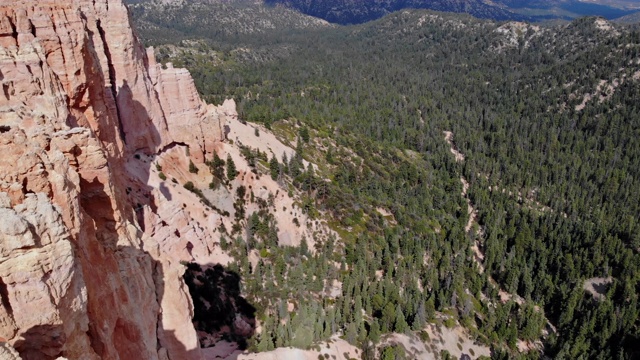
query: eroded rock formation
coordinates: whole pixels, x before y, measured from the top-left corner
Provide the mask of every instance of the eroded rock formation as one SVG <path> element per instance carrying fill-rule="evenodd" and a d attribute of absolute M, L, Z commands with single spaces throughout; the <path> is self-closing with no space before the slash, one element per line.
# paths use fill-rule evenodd
<path fill-rule="evenodd" d="M 62 356 L 71 359 L 200 359 L 196 334 L 191 323 L 192 309 L 188 294 L 181 277 L 184 270 L 178 261 L 195 258 L 185 251 L 186 233 L 195 232 L 193 248 L 207 261 L 216 256 L 225 260 L 205 234 L 217 224 L 207 222 L 206 216 L 189 214 L 201 211 L 201 205 L 190 196 L 174 189 L 162 189 L 153 168 L 156 157 L 176 147 L 188 148 L 195 163 L 202 164 L 223 137 L 222 129 L 226 116 L 235 116 L 232 102 L 219 109 L 205 104 L 198 96 L 188 72 L 174 68 L 162 69 L 136 39 L 129 22 L 127 10 L 120 0 L 0 0 L 0 220 L 0 335 L 26 359 L 54 359 Z"/>
<path fill-rule="evenodd" d="M 220 237 L 263 205 L 269 207 L 278 223 L 277 233 L 279 245 L 297 245 L 305 238 L 310 244 L 332 233 L 325 224 L 312 220 L 296 206 L 296 198 L 269 176 L 263 176 L 242 157 L 240 144 L 253 147 L 270 156 L 293 155 L 293 151 L 266 132 L 258 139 L 254 125 L 240 124 L 232 99 L 217 107 L 203 103 L 187 70 L 157 64 L 152 49 L 144 49 L 132 31 L 126 7 L 118 0 L 0 0 L 0 235 L 0 354 L 25 359 L 142 359 L 177 360 L 229 355 L 236 348 L 201 350 L 193 323 L 193 302 L 184 281 L 185 263 L 228 264 L 232 259 L 220 249 Z M 233 157 L 240 174 L 226 185 L 209 190 L 212 176 L 206 163 L 216 152 L 222 158 Z M 243 329 L 250 335 L 255 324 L 233 323 L 234 334 Z M 193 193 L 183 186 L 190 182 L 200 193 Z M 235 204 L 242 203 L 244 215 L 236 213 Z M 253 264 L 259 260 L 255 249 L 250 255 Z M 223 143 L 227 130 L 234 140 Z"/>

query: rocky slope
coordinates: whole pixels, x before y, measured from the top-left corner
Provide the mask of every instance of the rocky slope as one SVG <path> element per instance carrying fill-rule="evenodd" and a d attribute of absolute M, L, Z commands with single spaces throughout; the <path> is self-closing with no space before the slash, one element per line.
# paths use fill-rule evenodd
<path fill-rule="evenodd" d="M 179 260 L 224 263 L 229 260 L 216 246 L 220 216 L 208 216 L 203 204 L 194 194 L 160 179 L 154 164 L 170 158 L 172 168 L 166 171 L 182 181 L 190 160 L 198 167 L 222 144 L 224 123 L 236 115 L 232 101 L 220 107 L 208 106 L 200 99 L 188 71 L 156 65 L 152 50 L 144 50 L 131 29 L 127 9 L 120 0 L 71 0 L 67 1 L 1 0 L 0 5 L 0 80 L 3 92 L 0 96 L 0 234 L 0 338 L 15 348 L 23 359 L 53 359 L 61 356 L 71 359 L 196 359 L 201 357 L 195 330 L 191 324 L 192 304 L 182 278 L 184 269 Z"/>

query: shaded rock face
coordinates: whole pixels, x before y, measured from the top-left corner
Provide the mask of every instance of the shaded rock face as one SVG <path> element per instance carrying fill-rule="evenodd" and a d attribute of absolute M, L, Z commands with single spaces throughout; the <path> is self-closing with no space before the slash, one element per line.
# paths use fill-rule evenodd
<path fill-rule="evenodd" d="M 201 266 L 195 263 L 189 263 L 183 277 L 187 285 L 194 304 L 194 315 L 193 320 L 194 326 L 198 332 L 201 347 L 207 347 L 217 344 L 221 339 L 237 343 L 240 349 L 245 349 L 247 340 L 254 334 L 256 326 L 255 315 L 256 309 L 245 298 L 240 295 L 240 278 L 237 273 L 225 270 L 221 265 L 212 265 Z"/>
<path fill-rule="evenodd" d="M 127 10 L 120 0 L 0 0 L 0 207 L 0 335 L 25 359 L 135 359 L 199 359 L 200 355 L 196 333 L 191 323 L 192 309 L 190 297 L 182 279 L 184 253 L 172 250 L 183 241 L 173 228 L 189 233 L 197 250 L 212 256 L 204 235 L 212 225 L 190 220 L 189 211 L 200 211 L 199 204 L 178 207 L 167 198 L 162 199 L 151 172 L 154 158 L 176 144 L 189 148 L 195 163 L 201 164 L 223 137 L 222 130 L 226 116 L 235 116 L 233 103 L 219 109 L 205 104 L 199 97 L 187 71 L 160 67 L 150 52 L 142 47 L 131 30 Z"/>

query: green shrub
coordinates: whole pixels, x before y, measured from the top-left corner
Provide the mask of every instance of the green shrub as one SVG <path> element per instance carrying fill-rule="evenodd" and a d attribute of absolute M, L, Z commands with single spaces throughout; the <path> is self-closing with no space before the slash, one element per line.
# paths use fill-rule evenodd
<path fill-rule="evenodd" d="M 198 169 L 192 161 L 190 159 L 189 166 L 189 171 L 190 173 L 194 173 L 196 174 L 198 173 Z"/>
<path fill-rule="evenodd" d="M 424 331 L 420 331 L 419 335 L 421 340 L 424 342 L 428 342 L 430 341 L 430 337 L 428 333 L 429 332 L 422 330 Z"/>
<path fill-rule="evenodd" d="M 444 324 L 447 328 L 451 328 L 455 327 L 456 324 L 455 319 L 451 318 L 447 318 L 444 323 Z"/>
<path fill-rule="evenodd" d="M 195 192 L 196 189 L 194 183 L 190 181 L 189 181 L 183 185 L 185 189 L 186 189 L 192 192 Z"/>

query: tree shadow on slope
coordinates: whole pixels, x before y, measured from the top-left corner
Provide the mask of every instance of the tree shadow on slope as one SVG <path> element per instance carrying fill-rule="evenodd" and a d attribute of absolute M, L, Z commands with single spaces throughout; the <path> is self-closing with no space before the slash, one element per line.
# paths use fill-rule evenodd
<path fill-rule="evenodd" d="M 201 347 L 210 347 L 220 340 L 224 340 L 237 343 L 239 348 L 243 350 L 247 348 L 247 340 L 254 334 L 256 325 L 255 318 L 256 308 L 240 295 L 240 276 L 235 272 L 226 270 L 219 264 L 201 266 L 195 263 L 187 263 L 187 269 L 183 277 L 189 289 L 194 305 L 194 314 L 193 323 L 198 334 Z"/>

